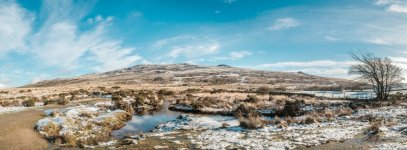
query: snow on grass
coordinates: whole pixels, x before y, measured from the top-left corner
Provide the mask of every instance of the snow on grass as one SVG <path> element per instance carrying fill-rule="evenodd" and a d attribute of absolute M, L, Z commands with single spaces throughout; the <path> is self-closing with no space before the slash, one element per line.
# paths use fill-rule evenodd
<path fill-rule="evenodd" d="M 344 119 L 333 122 L 317 123 L 306 125 L 299 124 L 291 125 L 284 129 L 278 128 L 272 125 L 266 126 L 265 128 L 254 130 L 247 130 L 239 126 L 239 122 L 233 117 L 217 116 L 200 116 L 185 115 L 174 121 L 159 125 L 155 131 L 156 135 L 163 136 L 162 133 L 170 133 L 174 131 L 183 131 L 187 130 L 198 131 L 191 139 L 191 143 L 195 145 L 200 149 L 231 149 L 235 148 L 252 149 L 291 149 L 301 147 L 312 146 L 326 143 L 330 141 L 345 141 L 364 131 L 361 131 L 369 125 L 365 122 L 358 122 Z M 222 127 L 225 123 L 229 125 L 229 127 Z"/>
<path fill-rule="evenodd" d="M 22 111 L 28 109 L 27 107 L 4 107 L 0 106 L 0 114 L 9 113 L 17 112 Z"/>
<path fill-rule="evenodd" d="M 111 130 L 119 128 L 123 126 L 125 121 L 132 116 L 126 112 L 122 110 L 118 110 L 110 111 L 104 109 L 100 109 L 95 106 L 79 105 L 81 106 L 71 107 L 59 110 L 47 110 L 43 112 L 49 117 L 47 117 L 36 122 L 36 129 L 43 135 L 49 139 L 61 139 L 72 138 L 73 142 L 82 145 L 94 145 L 98 143 L 106 141 L 110 139 Z M 110 143 L 101 143 L 104 144 L 112 144 Z"/>

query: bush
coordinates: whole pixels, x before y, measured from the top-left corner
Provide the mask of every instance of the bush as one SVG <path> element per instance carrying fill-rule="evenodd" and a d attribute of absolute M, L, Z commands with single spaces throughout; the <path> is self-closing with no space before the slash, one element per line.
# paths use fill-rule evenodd
<path fill-rule="evenodd" d="M 158 110 L 162 108 L 162 105 L 161 100 L 159 100 L 155 98 L 150 98 L 150 104 L 153 108 L 154 110 Z"/>
<path fill-rule="evenodd" d="M 260 101 L 258 97 L 254 95 L 247 95 L 247 97 L 245 101 L 248 102 L 252 103 L 256 103 Z"/>
<path fill-rule="evenodd" d="M 199 100 L 193 100 L 191 103 L 191 107 L 192 107 L 196 110 L 198 110 L 204 107 L 203 103 Z"/>
<path fill-rule="evenodd" d="M 65 99 L 58 99 L 57 104 L 60 105 L 65 105 L 69 104 L 69 100 Z"/>
<path fill-rule="evenodd" d="M 379 133 L 381 132 L 380 127 L 380 122 L 371 122 L 370 126 L 366 129 L 364 133 L 368 135 L 368 140 L 375 141 L 377 141 L 379 138 L 380 137 Z"/>
<path fill-rule="evenodd" d="M 51 100 L 47 99 L 45 100 L 44 101 L 44 105 L 57 104 L 57 101 L 55 100 Z"/>
<path fill-rule="evenodd" d="M 289 124 L 298 123 L 298 120 L 295 119 L 289 116 L 287 116 L 286 118 L 285 116 L 285 121 Z"/>
<path fill-rule="evenodd" d="M 115 86 L 111 87 L 113 90 L 117 90 L 121 88 L 120 86 Z"/>
<path fill-rule="evenodd" d="M 326 110 L 328 111 L 325 111 L 324 116 L 325 117 L 329 120 L 334 119 L 332 118 L 336 118 L 335 117 L 334 113 L 330 110 Z"/>
<path fill-rule="evenodd" d="M 259 113 L 255 110 L 257 109 L 252 106 L 247 105 L 243 104 L 241 104 L 233 111 L 235 112 L 233 112 L 235 116 L 239 117 L 240 116 L 247 115 L 251 113 L 253 114 L 255 113 Z"/>
<path fill-rule="evenodd" d="M 339 117 L 345 116 L 349 116 L 352 115 L 352 110 L 348 109 L 340 109 L 337 114 Z"/>
<path fill-rule="evenodd" d="M 128 103 L 124 101 L 123 100 L 122 98 L 118 96 L 114 96 L 113 98 L 112 96 L 112 100 L 114 103 L 114 105 L 116 109 L 120 109 L 125 111 L 131 114 L 134 114 L 134 110 L 132 106 Z"/>
<path fill-rule="evenodd" d="M 264 95 L 269 93 L 270 91 L 271 93 L 271 88 L 264 86 L 260 87 L 255 91 L 258 93 Z"/>
<path fill-rule="evenodd" d="M 276 112 L 280 115 L 289 116 L 293 117 L 300 116 L 304 114 L 304 110 L 303 112 L 302 108 L 304 104 L 304 101 L 302 100 L 297 100 L 293 101 L 286 101 L 284 108 L 278 112 Z"/>
<path fill-rule="evenodd" d="M 143 97 L 139 96 L 137 96 L 136 95 L 135 100 L 136 101 L 132 102 L 132 106 L 135 108 L 139 108 L 143 106 L 145 103 Z"/>
<path fill-rule="evenodd" d="M 42 130 L 42 131 L 46 133 L 47 137 L 51 140 L 55 140 L 55 137 L 56 139 L 59 135 L 60 127 L 56 124 L 52 122 L 50 122 L 50 123 L 43 127 Z"/>
<path fill-rule="evenodd" d="M 165 89 L 160 89 L 157 93 L 158 95 L 162 95 L 167 96 L 175 95 L 175 93 L 176 92 Z"/>
<path fill-rule="evenodd" d="M 35 104 L 36 100 L 31 98 L 31 99 L 23 101 L 22 104 L 23 106 L 27 107 L 31 107 L 35 106 Z"/>
<path fill-rule="evenodd" d="M 316 118 L 312 116 L 307 116 L 303 121 L 302 123 L 305 124 L 312 124 L 317 122 L 317 118 Z"/>
<path fill-rule="evenodd" d="M 192 93 L 196 93 L 202 90 L 203 89 L 189 88 L 185 90 L 181 93 L 190 93 L 188 94 Z"/>
<path fill-rule="evenodd" d="M 260 113 L 249 113 L 248 115 L 239 117 L 238 120 L 240 124 L 241 127 L 248 129 L 256 129 L 264 127 L 264 120 L 263 120 L 261 115 L 258 114 Z"/>

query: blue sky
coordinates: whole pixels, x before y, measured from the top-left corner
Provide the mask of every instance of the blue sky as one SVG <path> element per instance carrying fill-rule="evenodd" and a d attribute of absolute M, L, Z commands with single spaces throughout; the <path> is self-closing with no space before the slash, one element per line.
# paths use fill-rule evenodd
<path fill-rule="evenodd" d="M 107 71 L 140 64 L 149 64 L 190 63 L 206 65 L 226 64 L 239 67 L 280 71 L 301 71 L 312 74 L 331 77 L 351 78 L 347 74 L 347 68 L 354 63 L 348 56 L 348 52 L 355 50 L 369 50 L 380 56 L 390 57 L 400 66 L 407 69 L 407 2 L 402 0 L 290 0 L 131 0 L 114 1 L 110 0 L 87 1 L 51 0 L 35 1 L 31 0 L 0 0 L 0 87 L 12 87 L 59 77 L 70 77 L 88 73 Z"/>

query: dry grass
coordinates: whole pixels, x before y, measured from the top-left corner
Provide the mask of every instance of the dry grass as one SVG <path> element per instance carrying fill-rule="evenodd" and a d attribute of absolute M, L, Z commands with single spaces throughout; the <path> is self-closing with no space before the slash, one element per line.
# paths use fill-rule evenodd
<path fill-rule="evenodd" d="M 73 134 L 69 134 L 67 133 L 61 136 L 61 137 L 66 146 L 75 147 L 77 146 L 77 139 L 76 141 L 77 136 L 76 138 Z"/>
<path fill-rule="evenodd" d="M 285 117 L 285 120 L 287 123 L 288 124 L 298 123 L 299 121 L 298 120 L 293 118 L 289 116 Z"/>
<path fill-rule="evenodd" d="M 353 111 L 351 109 L 345 108 L 343 109 L 338 110 L 337 115 L 339 117 L 345 116 L 349 116 L 352 115 Z"/>
<path fill-rule="evenodd" d="M 262 117 L 260 115 L 251 113 L 246 116 L 242 116 L 238 118 L 238 120 L 240 124 L 241 127 L 248 129 L 256 129 L 264 127 L 264 121 Z"/>
<path fill-rule="evenodd" d="M 303 124 L 312 124 L 317 122 L 317 118 L 316 118 L 312 116 L 309 115 L 305 117 L 302 121 Z"/>
<path fill-rule="evenodd" d="M 30 99 L 32 98 L 29 99 L 22 102 L 22 105 L 26 107 L 31 107 L 35 106 L 35 104 L 36 100 L 34 99 Z"/>
<path fill-rule="evenodd" d="M 365 134 L 367 134 L 369 142 L 370 141 L 376 141 L 380 138 L 380 134 L 381 130 L 380 131 L 381 122 L 371 122 L 369 127 L 365 130 Z"/>
<path fill-rule="evenodd" d="M 49 140 L 55 140 L 55 137 L 56 139 L 59 135 L 60 127 L 56 124 L 52 122 L 50 122 L 50 123 L 43 127 L 42 130 L 42 131 L 46 133 L 47 137 L 51 139 Z"/>

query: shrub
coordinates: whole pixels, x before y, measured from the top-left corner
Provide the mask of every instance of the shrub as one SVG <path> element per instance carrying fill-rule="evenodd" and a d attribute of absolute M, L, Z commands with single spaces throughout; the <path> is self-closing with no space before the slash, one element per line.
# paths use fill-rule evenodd
<path fill-rule="evenodd" d="M 66 133 L 62 135 L 62 139 L 66 146 L 75 147 L 77 146 L 77 141 L 75 135 L 67 133 Z"/>
<path fill-rule="evenodd" d="M 256 103 L 259 102 L 259 98 L 257 96 L 253 95 L 247 95 L 247 97 L 245 101 L 248 102 L 252 103 Z"/>
<path fill-rule="evenodd" d="M 271 123 L 274 125 L 277 125 L 281 123 L 282 119 L 280 117 L 276 116 L 272 121 Z"/>
<path fill-rule="evenodd" d="M 257 88 L 256 92 L 263 95 L 268 94 L 270 91 L 271 93 L 271 88 L 264 86 Z"/>
<path fill-rule="evenodd" d="M 214 90 L 210 91 L 210 94 L 214 94 L 219 93 L 227 92 L 227 90 L 223 89 L 212 89 Z"/>
<path fill-rule="evenodd" d="M 113 90 L 117 90 L 121 88 L 120 86 L 115 86 L 111 87 Z"/>
<path fill-rule="evenodd" d="M 135 108 L 139 108 L 143 106 L 145 104 L 144 100 L 141 96 L 137 96 L 136 95 L 135 100 L 136 101 L 132 102 L 132 106 Z"/>
<path fill-rule="evenodd" d="M 160 89 L 157 93 L 158 95 L 162 95 L 167 96 L 175 95 L 175 93 L 176 92 L 165 89 Z"/>
<path fill-rule="evenodd" d="M 69 104 L 69 100 L 65 99 L 58 99 L 57 104 L 60 105 L 65 105 Z"/>
<path fill-rule="evenodd" d="M 371 114 L 368 114 L 361 116 L 357 118 L 358 120 L 363 121 L 374 122 L 379 121 L 379 118 L 376 117 Z"/>
<path fill-rule="evenodd" d="M 340 109 L 337 114 L 339 117 L 345 116 L 349 116 L 352 115 L 352 110 L 348 109 Z"/>
<path fill-rule="evenodd" d="M 303 109 L 302 111 L 303 104 L 304 106 L 304 101 L 302 100 L 297 100 L 293 101 L 286 101 L 284 108 L 278 112 L 276 112 L 280 115 L 291 116 L 291 117 L 300 116 L 304 114 Z"/>
<path fill-rule="evenodd" d="M 193 100 L 191 103 L 191 107 L 192 107 L 197 110 L 198 110 L 204 107 L 203 103 L 199 100 Z"/>
<path fill-rule="evenodd" d="M 22 105 L 26 107 L 31 107 L 35 106 L 35 104 L 36 100 L 31 98 L 28 100 L 26 100 L 22 102 Z"/>
<path fill-rule="evenodd" d="M 150 104 L 153 108 L 154 110 L 158 110 L 162 108 L 162 104 L 161 106 L 162 103 L 160 102 L 162 101 L 155 98 L 150 98 Z"/>
<path fill-rule="evenodd" d="M 189 88 L 185 90 L 181 93 L 196 93 L 202 90 L 203 89 Z"/>
<path fill-rule="evenodd" d="M 334 113 L 330 110 L 326 110 L 328 111 L 325 111 L 324 116 L 325 117 L 330 120 L 334 118 L 335 118 L 335 117 Z"/>
<path fill-rule="evenodd" d="M 113 98 L 112 96 L 112 100 L 114 103 L 114 105 L 116 109 L 120 109 L 125 111 L 131 114 L 134 114 L 134 110 L 132 106 L 128 103 L 124 101 L 123 100 L 122 98 L 118 96 L 114 96 Z"/>
<path fill-rule="evenodd" d="M 60 127 L 56 124 L 52 122 L 51 122 L 46 125 L 42 127 L 42 131 L 45 132 L 47 137 L 51 140 L 55 140 L 55 137 L 56 139 L 59 135 Z"/>
<path fill-rule="evenodd" d="M 0 106 L 6 107 L 13 106 L 20 106 L 20 102 L 17 100 L 12 100 L 14 101 L 8 100 L 1 100 L 0 102 Z"/>
<path fill-rule="evenodd" d="M 256 129 L 264 127 L 264 119 L 263 121 L 262 116 L 257 113 L 249 113 L 248 115 L 239 117 L 238 120 L 240 124 L 241 127 L 248 129 Z"/>
<path fill-rule="evenodd" d="M 233 114 L 234 112 L 234 115 L 238 117 L 239 116 L 247 115 L 251 113 L 253 114 L 258 113 L 256 110 L 257 109 L 252 106 L 250 106 L 245 104 L 241 104 L 234 110 Z"/>
<path fill-rule="evenodd" d="M 318 122 L 315 120 L 318 120 L 314 117 L 312 116 L 306 116 L 302 123 L 305 124 L 312 124 Z"/>
<path fill-rule="evenodd" d="M 287 116 L 286 115 L 285 120 L 288 124 L 298 123 L 298 120 L 295 119 L 289 116 Z"/>
<path fill-rule="evenodd" d="M 51 100 L 47 99 L 45 100 L 44 101 L 44 105 L 57 104 L 57 101 L 55 100 Z"/>
<path fill-rule="evenodd" d="M 368 140 L 375 141 L 377 141 L 378 140 L 380 136 L 379 133 L 381 132 L 380 127 L 380 122 L 371 122 L 370 126 L 365 130 L 365 134 L 369 135 L 368 136 Z"/>

